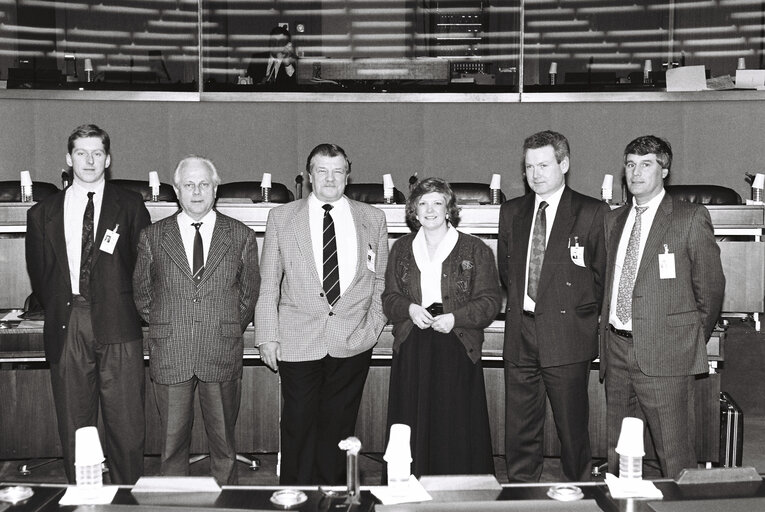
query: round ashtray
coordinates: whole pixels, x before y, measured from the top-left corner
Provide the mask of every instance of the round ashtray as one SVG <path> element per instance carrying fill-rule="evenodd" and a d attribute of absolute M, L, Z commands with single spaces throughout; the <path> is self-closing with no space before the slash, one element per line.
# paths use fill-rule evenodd
<path fill-rule="evenodd" d="M 584 495 L 581 489 L 578 486 L 563 484 L 552 486 L 546 494 L 551 498 L 558 501 L 574 501 L 582 499 Z"/>
<path fill-rule="evenodd" d="M 10 503 L 13 505 L 28 499 L 33 496 L 34 492 L 30 487 L 24 486 L 13 486 L 0 489 L 0 502 L 5 502 Z"/>
<path fill-rule="evenodd" d="M 285 489 L 274 492 L 270 498 L 271 503 L 281 508 L 288 509 L 299 505 L 307 501 L 307 496 L 303 491 L 290 489 Z"/>

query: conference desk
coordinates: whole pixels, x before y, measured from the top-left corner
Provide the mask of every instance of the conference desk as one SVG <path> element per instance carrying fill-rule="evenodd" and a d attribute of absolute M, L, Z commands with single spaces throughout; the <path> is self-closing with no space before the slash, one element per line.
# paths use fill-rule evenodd
<path fill-rule="evenodd" d="M 315 487 L 303 488 L 308 498 L 306 502 L 289 510 L 310 511 L 443 512 L 453 511 L 466 512 L 500 511 L 551 512 L 557 511 L 578 512 L 707 512 L 724 510 L 731 512 L 765 510 L 765 484 L 760 479 L 734 482 L 678 483 L 671 480 L 657 480 L 653 482 L 663 495 L 663 499 L 614 499 L 603 482 L 577 483 L 584 497 L 578 501 L 555 501 L 546 494 L 554 484 L 506 484 L 495 490 L 429 491 L 434 500 L 418 503 L 395 505 L 381 505 L 368 489 L 363 487 L 358 505 L 344 505 L 344 498 L 328 498 Z M 285 510 L 269 502 L 276 487 L 224 487 L 219 494 L 206 495 L 170 494 L 160 493 L 153 497 L 134 494 L 129 487 L 120 488 L 109 505 L 65 506 L 57 505 L 66 488 L 56 485 L 33 485 L 34 496 L 25 501 L 4 509 L 0 501 L 0 512 L 88 511 L 93 512 L 156 512 L 178 510 L 213 511 L 247 510 L 262 511 Z M 0 489 L 13 484 L 0 482 Z"/>
<path fill-rule="evenodd" d="M 0 460 L 58 456 L 60 452 L 47 368 L 42 351 L 42 335 L 39 329 L 0 329 L 0 407 Z M 727 283 L 724 311 L 753 313 L 758 323 L 758 313 L 765 310 L 765 242 L 760 241 L 765 229 L 765 206 L 709 206 L 717 235 L 738 237 L 736 241 L 719 241 Z M 245 360 L 242 407 L 237 426 L 236 442 L 242 452 L 278 452 L 280 397 L 278 376 L 262 365 L 255 349 L 253 332 L 250 328 L 245 334 Z M 24 237 L 28 203 L 0 203 L 0 308 L 20 308 L 30 291 L 24 256 Z M 392 338 L 389 325 L 383 332 L 376 348 L 359 415 L 357 433 L 367 452 L 382 452 L 384 448 Z M 504 424 L 504 390 L 501 354 L 504 331 L 501 320 L 488 327 L 482 355 L 491 425 L 494 454 L 503 454 Z M 713 373 L 697 380 L 697 424 L 705 426 L 697 432 L 696 449 L 702 461 L 717 462 L 719 454 L 719 374 Z M 463 205 L 459 229 L 480 236 L 495 251 L 499 205 Z M 605 457 L 605 396 L 597 377 L 597 367 L 593 366 L 590 381 L 590 430 L 594 457 Z M 268 213 L 276 205 L 218 201 L 217 210 L 244 222 L 262 238 Z M 408 232 L 403 205 L 377 205 L 385 214 L 392 243 L 397 237 Z M 159 422 L 151 393 L 147 393 L 147 454 L 159 453 Z M 559 446 L 549 407 L 545 435 L 545 455 L 558 456 Z M 146 203 L 153 221 L 172 215 L 177 209 L 176 203 Z M 206 453 L 206 442 L 201 422 L 196 422 L 193 431 L 192 452 Z M 709 350 L 711 366 L 723 355 L 719 344 Z"/>

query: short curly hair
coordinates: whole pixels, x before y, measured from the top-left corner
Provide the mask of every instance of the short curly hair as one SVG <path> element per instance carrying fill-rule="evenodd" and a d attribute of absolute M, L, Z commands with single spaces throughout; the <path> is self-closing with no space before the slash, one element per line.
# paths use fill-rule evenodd
<path fill-rule="evenodd" d="M 416 216 L 416 206 L 422 196 L 432 192 L 437 192 L 443 195 L 446 202 L 447 210 L 447 220 L 455 227 L 459 224 L 460 218 L 460 210 L 457 204 L 456 197 L 447 181 L 436 177 L 431 177 L 420 181 L 412 191 L 409 196 L 406 203 L 406 219 L 408 224 L 413 231 L 418 230 L 421 226 Z"/>

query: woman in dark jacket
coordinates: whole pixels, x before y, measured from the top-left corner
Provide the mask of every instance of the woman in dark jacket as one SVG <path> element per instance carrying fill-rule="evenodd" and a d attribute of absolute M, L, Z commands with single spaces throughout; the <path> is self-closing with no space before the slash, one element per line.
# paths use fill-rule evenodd
<path fill-rule="evenodd" d="M 460 213 L 454 195 L 447 182 L 438 178 L 428 178 L 417 185 L 409 197 L 406 207 L 407 220 L 416 231 L 396 241 L 390 252 L 386 273 L 386 286 L 382 296 L 384 312 L 393 324 L 394 340 L 388 411 L 388 433 L 393 423 L 403 423 L 411 426 L 412 471 L 415 476 L 434 474 L 494 474 L 488 413 L 481 357 L 483 330 L 495 318 L 501 306 L 501 295 L 493 253 L 481 239 L 456 231 Z"/>

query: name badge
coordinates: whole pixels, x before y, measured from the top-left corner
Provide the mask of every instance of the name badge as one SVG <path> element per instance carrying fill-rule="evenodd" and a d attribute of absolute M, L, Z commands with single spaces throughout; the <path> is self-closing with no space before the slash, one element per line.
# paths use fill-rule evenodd
<path fill-rule="evenodd" d="M 367 253 L 367 267 L 371 272 L 376 273 L 376 255 L 372 248 L 371 249 L 371 245 L 370 244 Z"/>
<path fill-rule="evenodd" d="M 660 279 L 676 279 L 675 262 L 674 253 L 670 253 L 668 250 L 668 245 L 664 243 L 664 248 L 665 252 L 658 255 L 659 261 Z"/>
<path fill-rule="evenodd" d="M 102 241 L 100 246 L 100 250 L 109 254 L 113 254 L 115 248 L 118 240 L 120 236 L 118 233 L 119 224 L 116 224 L 114 230 L 107 229 L 105 233 Z"/>
<path fill-rule="evenodd" d="M 576 265 L 582 267 L 586 267 L 584 256 L 584 247 L 579 245 L 577 235 L 574 238 L 574 246 L 571 245 L 571 239 L 569 239 L 569 243 L 570 257 L 572 262 Z"/>

